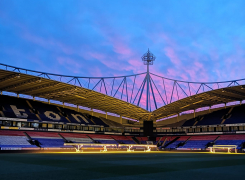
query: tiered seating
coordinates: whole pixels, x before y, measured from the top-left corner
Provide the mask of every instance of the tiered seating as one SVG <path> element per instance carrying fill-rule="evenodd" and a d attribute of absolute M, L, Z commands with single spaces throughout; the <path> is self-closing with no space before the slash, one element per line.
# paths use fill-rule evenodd
<path fill-rule="evenodd" d="M 168 147 L 175 142 L 174 140 L 177 138 L 179 138 L 179 136 L 166 136 L 162 138 L 162 142 L 165 142 L 163 141 L 167 138 L 166 142 L 165 143 L 162 147 L 166 148 L 170 148 Z M 173 140 L 174 142 L 172 142 Z"/>
<path fill-rule="evenodd" d="M 15 114 L 12 112 L 7 111 L 3 111 L 4 117 L 13 118 L 17 118 Z M 1 117 L 1 113 L 0 115 Z"/>
<path fill-rule="evenodd" d="M 173 140 L 175 137 L 177 137 L 177 136 L 161 136 L 161 137 L 158 137 L 156 139 L 157 142 L 161 138 L 161 141 L 160 142 L 162 144 L 167 137 L 167 140 L 166 140 L 165 144 Z M 162 137 L 162 138 L 161 138 Z"/>
<path fill-rule="evenodd" d="M 121 144 L 135 144 L 135 143 L 131 138 L 131 136 L 120 136 L 112 135 L 111 137 L 115 139 Z"/>
<path fill-rule="evenodd" d="M 11 105 L 13 105 L 17 107 L 17 109 L 23 109 L 25 114 L 27 115 L 26 119 L 37 119 L 36 115 L 32 113 L 31 112 L 25 99 L 18 98 L 7 96 L 1 95 L 3 96 L 0 96 L 1 101 L 0 102 L 0 106 L 3 107 L 2 111 L 5 117 L 16 118 L 22 118 L 26 116 L 24 115 L 23 114 L 21 110 L 21 113 L 16 115 L 11 107 Z"/>
<path fill-rule="evenodd" d="M 183 125 L 181 126 L 193 126 L 196 121 L 195 122 L 195 118 L 192 118 L 192 119 L 185 121 Z"/>
<path fill-rule="evenodd" d="M 67 148 L 73 146 L 64 146 L 65 141 L 62 137 L 69 141 L 76 143 L 94 143 L 93 140 L 99 143 L 108 144 L 135 144 L 131 137 L 131 136 L 108 135 L 102 134 L 91 134 L 69 133 L 64 133 L 66 132 L 61 133 L 51 132 L 44 132 L 26 131 L 26 133 L 32 138 L 30 139 L 36 140 L 41 143 L 40 146 L 44 148 Z M 186 136 L 164 136 L 161 141 L 163 142 L 165 139 L 167 137 L 167 141 L 166 141 L 165 145 L 177 138 L 179 138 L 176 141 L 170 144 L 166 147 L 171 149 L 176 147 L 179 143 L 184 142 L 190 137 L 192 138 L 187 141 L 187 143 L 178 148 L 191 149 L 205 149 L 207 144 L 216 140 L 218 136 L 221 136 L 215 143 L 215 145 L 236 145 L 241 149 L 241 144 L 245 142 L 245 134 L 236 134 L 234 135 L 204 135 Z M 30 144 L 27 140 L 27 138 L 24 133 L 25 131 L 7 130 L 0 130 L 0 147 L 3 148 L 7 147 L 8 148 L 22 148 L 37 147 Z M 138 141 L 139 140 L 144 143 L 147 139 L 147 137 L 138 137 Z M 155 140 L 159 141 L 159 137 Z"/>
<path fill-rule="evenodd" d="M 182 126 L 192 126 L 196 125 L 194 126 L 207 125 L 212 125 L 221 124 L 222 120 L 222 116 L 226 114 L 227 112 L 228 114 L 229 109 L 224 109 L 220 110 L 213 112 L 209 114 L 204 115 L 202 119 L 198 121 L 195 121 L 199 118 L 197 117 L 198 118 L 193 118 L 185 122 Z"/>
<path fill-rule="evenodd" d="M 241 149 L 241 145 L 244 141 L 245 143 L 245 134 L 240 134 L 242 135 L 224 135 L 220 136 L 220 138 L 216 141 L 215 145 L 237 145 L 239 150 L 240 147 Z"/>
<path fill-rule="evenodd" d="M 240 105 L 242 106 L 235 107 L 231 113 L 231 117 L 224 122 L 224 124 L 230 124 L 241 123 L 245 123 L 245 105 Z"/>
<path fill-rule="evenodd" d="M 34 140 L 37 140 L 40 144 L 41 147 L 45 148 L 50 147 L 48 148 L 57 147 L 65 147 L 64 144 L 64 140 L 57 134 L 59 133 L 47 132 L 36 132 L 30 131 L 26 133 Z"/>
<path fill-rule="evenodd" d="M 111 127 L 125 127 L 123 125 L 114 121 L 106 119 L 107 118 L 100 117 L 101 120 L 106 124 Z"/>
<path fill-rule="evenodd" d="M 2 95 L 1 97 L 0 95 L 0 112 L 1 110 L 0 116 L 2 116 L 12 118 L 23 118 L 28 120 L 29 121 L 37 120 L 54 122 L 75 123 L 89 125 L 98 125 L 106 127 L 108 127 L 109 126 L 105 123 L 99 118 L 92 116 L 83 114 L 79 112 L 72 110 L 40 102 L 31 100 L 26 101 L 28 100 L 25 99 Z M 20 112 L 19 114 L 19 110 L 21 110 Z"/>
<path fill-rule="evenodd" d="M 224 109 L 213 112 L 204 116 L 204 118 L 196 124 L 196 126 L 203 125 L 210 125 L 221 124 L 222 120 L 222 116 L 223 116 L 228 113 L 229 109 L 229 108 L 225 109 Z"/>
<path fill-rule="evenodd" d="M 166 144 L 172 141 L 177 137 L 180 137 L 178 136 L 165 136 L 162 140 L 162 142 L 165 138 L 166 137 L 167 137 L 167 141 L 164 143 Z"/>
<path fill-rule="evenodd" d="M 110 127 L 99 118 L 94 116 L 89 116 L 89 120 L 91 118 L 93 122 L 97 125 L 101 125 L 105 127 Z"/>
<path fill-rule="evenodd" d="M 22 136 L 0 136 L 0 147 L 18 147 L 22 148 L 26 147 L 24 148 L 29 147 L 37 147 L 32 145 L 27 141 L 26 137 Z"/>
<path fill-rule="evenodd" d="M 4 130 L 0 130 L 0 136 L 25 136 L 24 132 L 23 134 L 24 131 L 18 131 Z"/>
<path fill-rule="evenodd" d="M 208 135 L 204 136 L 192 136 L 190 140 L 188 140 L 186 144 L 180 148 L 200 149 L 205 149 L 207 144 L 210 142 L 214 141 L 218 136 L 216 135 Z"/>
<path fill-rule="evenodd" d="M 73 110 L 60 107 L 59 108 L 60 110 L 66 114 L 68 119 L 72 122 L 74 123 L 78 123 L 78 122 L 71 114 L 77 114 L 81 115 L 76 117 L 81 121 L 81 124 L 85 124 L 87 125 L 89 124 L 94 125 L 94 124 L 86 115 Z"/>
<path fill-rule="evenodd" d="M 27 140 L 23 132 L 15 131 L 4 130 L 0 130 L 0 147 L 17 147 L 22 148 L 33 147 L 37 147 L 32 145 L 27 141 Z"/>
<path fill-rule="evenodd" d="M 175 149 L 176 148 L 178 144 L 185 142 L 189 137 L 190 136 L 180 136 L 178 140 L 172 143 L 165 148 Z"/>
<path fill-rule="evenodd" d="M 74 143 L 93 143 L 93 141 L 86 135 L 88 134 L 84 134 L 68 133 L 60 133 L 65 139 Z"/>
<path fill-rule="evenodd" d="M 61 122 L 68 122 L 68 121 L 65 117 L 61 115 L 59 111 L 55 106 L 41 103 L 39 102 L 34 101 L 30 101 L 31 104 L 33 108 L 38 110 L 39 112 L 39 114 L 38 114 L 43 121 L 55 121 L 53 120 L 54 119 L 49 118 L 44 114 L 46 111 L 50 111 L 54 112 L 54 113 L 59 115 L 60 119 L 61 120 L 54 120 L 56 121 Z M 56 117 L 56 116 L 52 114 L 49 115 L 54 118 Z"/>
<path fill-rule="evenodd" d="M 193 126 L 195 123 L 195 126 L 206 125 L 216 125 L 221 124 L 221 123 L 223 119 L 221 118 L 225 116 L 223 115 L 231 114 L 231 116 L 223 122 L 225 123 L 223 124 L 230 124 L 241 123 L 245 123 L 245 105 L 242 105 L 234 107 L 234 109 L 229 108 L 225 109 L 220 109 L 222 110 L 215 111 L 209 114 L 207 114 L 203 116 L 204 118 L 196 123 L 196 118 L 193 118 L 185 122 L 182 126 Z M 231 112 L 228 111 L 232 110 L 231 111 Z"/>
<path fill-rule="evenodd" d="M 89 134 L 88 136 L 95 140 L 95 141 L 99 141 L 100 143 L 107 144 L 118 144 L 115 140 L 110 137 L 110 135 L 106 135 L 94 134 Z"/>
<path fill-rule="evenodd" d="M 64 140 L 62 139 L 55 139 L 49 138 L 51 139 L 47 138 L 35 138 L 35 140 L 38 140 L 41 144 L 40 143 L 41 147 L 45 148 L 60 147 L 60 148 L 62 147 L 66 147 L 68 146 L 64 146 Z"/>
<path fill-rule="evenodd" d="M 137 137 L 141 144 L 146 144 L 146 141 L 148 141 L 148 138 L 146 137 Z"/>
<path fill-rule="evenodd" d="M 59 138 L 61 137 L 57 134 L 59 133 L 53 132 L 42 132 L 30 131 L 25 132 L 32 138 L 43 138 L 47 137 L 52 138 Z"/>

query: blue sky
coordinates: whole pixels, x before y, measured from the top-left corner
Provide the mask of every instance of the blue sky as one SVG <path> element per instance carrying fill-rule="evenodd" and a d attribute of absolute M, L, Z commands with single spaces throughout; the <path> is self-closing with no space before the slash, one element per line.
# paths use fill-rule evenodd
<path fill-rule="evenodd" d="M 141 56 L 149 49 L 157 57 L 155 63 L 150 68 L 153 73 L 170 78 L 189 81 L 220 81 L 244 78 L 245 66 L 245 21 L 244 0 L 170 0 L 134 0 L 51 0 L 0 0 L 0 62 L 10 65 L 40 71 L 79 76 L 110 76 L 127 75 L 145 72 L 146 68 L 141 61 Z"/>
<path fill-rule="evenodd" d="M 78 0 L 36 1 L 20 0 L 0 0 L 0 58 L 2 63 L 37 70 L 71 75 L 92 76 L 108 76 L 125 75 L 144 72 L 146 67 L 142 65 L 140 57 L 150 48 L 157 58 L 155 64 L 151 68 L 152 72 L 168 77 L 182 80 L 199 81 L 214 81 L 244 78 L 245 36 L 245 1 L 205 0 L 181 0 L 154 1 L 144 0 L 137 1 L 125 0 L 92 0 L 88 1 Z"/>

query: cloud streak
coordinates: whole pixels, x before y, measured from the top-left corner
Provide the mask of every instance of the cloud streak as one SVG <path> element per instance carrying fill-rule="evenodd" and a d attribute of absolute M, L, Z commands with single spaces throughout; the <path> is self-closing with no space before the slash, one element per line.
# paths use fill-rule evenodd
<path fill-rule="evenodd" d="M 0 8 L 0 58 L 3 63 L 41 71 L 80 76 L 117 76 L 141 73 L 147 71 L 140 57 L 149 49 L 157 57 L 154 65 L 149 67 L 151 72 L 164 77 L 186 81 L 196 81 L 201 82 L 230 80 L 244 78 L 245 40 L 244 29 L 245 13 L 243 9 L 245 5 L 244 0 L 230 1 L 218 1 L 214 3 L 210 0 L 193 2 L 188 0 L 179 2 L 178 6 L 172 1 L 158 1 L 154 4 L 144 0 L 139 4 L 129 0 L 121 1 L 82 1 L 76 0 L 71 3 L 67 1 L 28 1 L 1 1 Z M 166 82 L 166 92 L 168 100 L 170 99 L 172 84 Z M 155 83 L 160 87 L 163 79 L 155 79 Z M 135 83 L 139 88 L 142 80 Z M 162 86 L 160 91 L 165 94 Z M 162 100 L 159 95 L 157 101 Z M 146 100 L 144 95 L 142 103 Z"/>

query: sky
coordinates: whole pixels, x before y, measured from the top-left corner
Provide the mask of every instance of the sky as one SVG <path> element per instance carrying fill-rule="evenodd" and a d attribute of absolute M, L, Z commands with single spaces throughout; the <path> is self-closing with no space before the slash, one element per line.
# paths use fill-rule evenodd
<path fill-rule="evenodd" d="M 245 0 L 183 0 L 179 1 L 175 0 L 88 0 L 6 0 L 0 0 L 0 62 L 5 64 L 34 70 L 68 75 L 83 76 L 117 76 L 141 73 L 147 71 L 142 62 L 141 57 L 148 49 L 157 57 L 154 63 L 150 68 L 151 72 L 165 77 L 179 80 L 205 82 L 231 80 L 245 78 L 245 50 Z"/>

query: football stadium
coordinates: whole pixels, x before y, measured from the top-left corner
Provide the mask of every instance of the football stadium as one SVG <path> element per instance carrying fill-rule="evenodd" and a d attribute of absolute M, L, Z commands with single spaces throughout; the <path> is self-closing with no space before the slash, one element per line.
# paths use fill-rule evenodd
<path fill-rule="evenodd" d="M 195 172 L 195 168 L 204 169 L 201 173 L 213 173 L 214 168 L 228 168 L 227 171 L 238 171 L 245 166 L 245 106 L 244 102 L 245 96 L 243 79 L 221 82 L 185 82 L 157 76 L 149 71 L 149 66 L 153 64 L 156 57 L 148 50 L 142 57 L 142 61 L 147 67 L 147 73 L 118 77 L 76 77 L 35 71 L 7 65 L 1 63 L 0 76 L 1 101 L 0 112 L 0 134 L 1 162 L 7 166 L 15 165 L 17 169 L 24 162 L 29 174 L 24 174 L 20 177 L 24 179 L 34 176 L 36 172 L 32 168 L 36 166 L 44 167 L 36 171 L 43 174 L 39 178 L 53 179 L 57 176 L 63 175 L 58 179 L 79 178 L 82 170 L 85 179 L 94 179 L 103 177 L 107 179 L 118 177 L 123 178 L 158 178 L 158 172 L 167 172 L 166 177 L 187 179 L 190 172 L 199 177 L 201 172 Z M 6 168 L 3 178 L 20 178 L 16 173 L 12 173 Z M 72 177 L 62 170 L 75 166 L 71 171 Z M 165 87 L 169 87 L 169 81 L 173 81 L 171 89 L 171 97 Z M 183 171 L 183 176 L 179 177 L 174 171 Z M 136 79 L 140 81 L 140 86 L 136 88 Z M 53 171 L 57 173 L 51 175 L 46 171 Z M 156 77 L 164 82 L 160 85 Z M 227 177 L 225 172 L 220 177 Z M 97 168 L 96 173 L 89 174 Z M 184 163 L 185 167 L 178 165 Z M 233 177 L 232 173 L 227 175 Z M 217 176 L 210 176 L 211 179 Z"/>
<path fill-rule="evenodd" d="M 157 180 L 161 179 L 178 180 L 224 180 L 233 179 L 240 180 L 244 178 L 245 162 L 245 69 L 244 63 L 245 53 L 245 25 L 245 0 L 220 0 L 214 1 L 208 0 L 156 1 L 106 0 L 54 0 L 50 1 L 8 0 L 0 0 L 0 179 L 7 180 L 57 180 L 77 179 L 90 180 Z"/>

